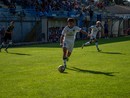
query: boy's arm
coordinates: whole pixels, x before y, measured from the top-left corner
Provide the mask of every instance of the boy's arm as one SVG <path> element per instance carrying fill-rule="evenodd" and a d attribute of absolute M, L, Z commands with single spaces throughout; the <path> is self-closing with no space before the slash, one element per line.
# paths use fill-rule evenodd
<path fill-rule="evenodd" d="M 60 40 L 60 46 L 64 45 L 63 44 L 63 41 L 64 35 L 61 35 Z"/>
<path fill-rule="evenodd" d="M 81 33 L 88 35 L 88 33 L 86 31 L 80 30 Z"/>

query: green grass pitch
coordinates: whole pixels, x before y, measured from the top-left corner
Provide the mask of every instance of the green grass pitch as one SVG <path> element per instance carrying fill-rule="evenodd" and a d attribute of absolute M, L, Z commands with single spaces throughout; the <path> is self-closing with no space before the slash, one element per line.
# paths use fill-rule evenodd
<path fill-rule="evenodd" d="M 130 36 L 124 37 L 105 39 L 99 39 L 99 48 L 103 51 L 99 52 L 96 51 L 95 45 L 88 46 L 81 50 L 81 45 L 86 41 L 84 40 L 80 41 L 76 41 L 74 50 L 67 64 L 67 68 L 64 73 L 59 73 L 57 69 L 59 65 L 63 64 L 62 59 L 62 50 L 58 43 L 54 44 L 33 45 L 27 46 L 10 48 L 7 54 L 3 49 L 0 55 L 0 98 L 130 98 Z"/>

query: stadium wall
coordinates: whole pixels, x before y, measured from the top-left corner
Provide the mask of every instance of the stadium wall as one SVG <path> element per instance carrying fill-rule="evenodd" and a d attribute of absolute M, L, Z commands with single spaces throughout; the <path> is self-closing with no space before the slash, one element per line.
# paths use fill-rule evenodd
<path fill-rule="evenodd" d="M 15 21 L 15 26 L 14 31 L 12 35 L 13 42 L 17 43 L 18 42 L 25 42 L 25 40 L 27 36 L 31 31 L 35 25 L 37 21 L 40 21 L 40 19 L 38 19 L 30 17 L 23 18 L 17 17 L 9 18 L 11 17 L 7 18 L 9 17 L 6 18 L 0 17 L 0 26 L 4 26 L 6 30 L 11 20 Z M 38 32 L 36 33 L 40 33 L 42 32 Z"/>
<path fill-rule="evenodd" d="M 12 18 L 0 18 L 0 26 L 5 26 L 7 29 L 7 25 L 8 26 L 10 21 L 13 20 L 15 21 L 15 28 L 13 34 L 13 40 L 15 43 L 22 42 L 33 42 L 40 41 L 47 42 L 49 41 L 50 31 L 49 33 L 49 28 L 54 27 L 58 27 L 62 28 L 66 26 L 67 24 L 66 20 L 68 19 L 65 17 L 42 17 L 40 18 L 36 17 L 38 18 L 30 17 L 14 17 Z M 108 19 L 108 22 L 110 26 L 109 27 L 109 34 L 119 35 L 117 34 L 123 35 L 124 23 L 125 22 L 121 22 L 120 24 L 119 20 L 114 22 L 114 24 L 111 19 Z M 62 33 L 60 32 L 59 32 L 60 34 Z M 78 37 L 80 37 L 79 34 Z M 120 25 L 120 30 L 119 28 Z"/>
<path fill-rule="evenodd" d="M 9 18 L 11 17 L 3 18 L 1 17 L 0 21 L 0 25 L 1 27 L 4 26 L 5 28 L 5 30 L 8 26 L 11 20 L 14 20 L 15 22 L 15 26 L 14 31 L 12 35 L 13 39 L 13 42 L 17 43 L 22 42 L 34 42 L 39 41 L 48 42 L 49 37 L 49 33 L 48 29 L 52 27 L 63 27 L 67 24 L 66 22 L 67 18 L 63 18 L 63 17 L 61 18 L 57 17 L 59 18 L 49 17 L 50 18 L 44 17 L 39 18 L 27 17 L 22 17 L 24 18 L 17 17 Z M 40 23 L 37 23 L 38 22 Z"/>

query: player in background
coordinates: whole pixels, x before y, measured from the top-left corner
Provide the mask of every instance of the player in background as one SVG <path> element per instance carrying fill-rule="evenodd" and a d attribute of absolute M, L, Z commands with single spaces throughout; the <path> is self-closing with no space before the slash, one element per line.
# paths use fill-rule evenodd
<path fill-rule="evenodd" d="M 101 52 L 99 51 L 101 51 L 98 46 L 97 34 L 99 34 L 99 38 L 101 38 L 101 30 L 102 26 L 100 21 L 98 21 L 97 20 L 96 25 L 92 25 L 89 29 L 90 29 L 90 35 L 89 33 L 90 39 L 90 40 L 82 45 L 82 50 L 83 48 L 83 47 L 89 45 L 93 42 L 95 42 L 96 47 L 97 51 Z"/>
<path fill-rule="evenodd" d="M 1 49 L 4 48 L 2 47 L 6 45 L 5 51 L 8 53 L 7 48 L 8 50 L 9 45 L 12 45 L 12 34 L 14 27 L 14 21 L 11 21 L 10 24 L 5 32 L 5 34 L 3 39 L 4 39 L 0 47 L 0 51 L 1 53 Z"/>
<path fill-rule="evenodd" d="M 76 36 L 76 33 L 79 32 L 84 33 L 82 34 L 86 34 L 88 33 L 82 30 L 81 29 L 80 27 L 76 26 L 75 25 L 75 19 L 71 18 L 68 18 L 67 21 L 68 25 L 67 23 L 67 27 L 66 25 L 62 32 L 60 39 L 60 45 L 62 46 L 63 52 L 63 62 L 66 69 L 66 60 L 67 62 L 69 57 L 70 57 L 73 50 L 75 40 Z"/>

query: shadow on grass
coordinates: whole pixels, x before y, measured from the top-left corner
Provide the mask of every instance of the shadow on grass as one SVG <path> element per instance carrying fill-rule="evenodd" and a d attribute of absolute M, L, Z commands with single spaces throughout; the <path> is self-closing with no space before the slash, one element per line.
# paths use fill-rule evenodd
<path fill-rule="evenodd" d="M 116 73 L 118 72 L 103 72 L 99 71 L 87 70 L 82 69 L 74 67 L 70 68 L 66 68 L 69 70 L 80 72 L 85 73 L 98 74 L 109 76 L 116 76 L 112 74 Z"/>
<path fill-rule="evenodd" d="M 8 54 L 13 54 L 18 55 L 22 55 L 25 56 L 23 55 L 30 56 L 32 55 L 28 54 L 20 53 L 8 52 Z"/>
<path fill-rule="evenodd" d="M 101 51 L 98 53 L 110 54 L 114 54 L 125 55 L 125 54 L 118 52 L 107 52 Z"/>
<path fill-rule="evenodd" d="M 69 73 L 65 71 L 61 74 L 67 74 Z"/>

